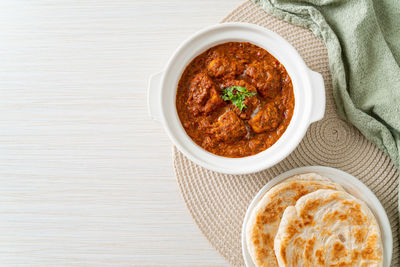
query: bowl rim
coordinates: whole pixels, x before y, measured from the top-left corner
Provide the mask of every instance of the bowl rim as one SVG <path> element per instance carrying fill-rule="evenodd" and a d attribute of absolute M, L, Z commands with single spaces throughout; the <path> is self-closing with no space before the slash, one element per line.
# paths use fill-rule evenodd
<path fill-rule="evenodd" d="M 177 147 L 184 155 L 197 164 L 208 169 L 222 173 L 231 174 L 245 174 L 257 172 L 272 166 L 287 157 L 298 145 L 303 138 L 310 124 L 310 119 L 312 110 L 313 96 L 313 92 L 309 75 L 307 73 L 309 69 L 297 51 L 291 44 L 278 34 L 258 25 L 247 23 L 224 23 L 205 28 L 192 35 L 187 39 L 178 47 L 169 60 L 161 79 L 161 112 L 162 122 L 167 133 L 170 138 Z M 269 148 L 257 154 L 251 156 L 238 158 L 230 158 L 216 155 L 207 151 L 196 144 L 186 133 L 177 114 L 175 101 L 177 85 L 184 69 L 191 61 L 195 57 L 207 49 L 202 49 L 191 47 L 196 40 L 209 38 L 209 47 L 216 46 L 211 42 L 219 39 L 218 34 L 223 34 L 230 30 L 236 30 L 241 31 L 254 32 L 267 38 L 271 38 L 276 41 L 285 53 L 291 53 L 291 58 L 287 60 L 288 55 L 278 55 L 265 47 L 265 44 L 261 44 L 256 40 L 251 40 L 247 39 L 243 40 L 257 45 L 265 49 L 281 62 L 286 61 L 284 65 L 288 71 L 293 83 L 296 104 L 293 115 L 288 127 L 280 138 Z M 191 57 L 184 62 L 183 69 L 178 73 L 170 71 L 177 64 L 181 51 L 190 49 Z M 174 97 L 173 110 L 169 107 L 172 103 L 164 103 L 171 92 L 174 92 Z M 170 92 L 166 92 L 166 88 L 168 83 L 175 85 Z M 308 94 L 295 93 L 302 90 L 307 92 Z M 290 65 L 292 69 L 290 73 L 288 69 Z M 219 43 L 225 43 L 230 41 L 228 40 Z M 285 64 L 289 61 L 294 64 Z M 232 40 L 237 36 L 231 36 Z M 175 124 L 174 128 L 171 124 Z"/>
<path fill-rule="evenodd" d="M 259 190 L 250 203 L 247 209 L 242 223 L 241 234 L 241 242 L 243 258 L 246 266 L 249 267 L 255 267 L 255 266 L 247 248 L 246 231 L 247 223 L 251 215 L 252 211 L 260 200 L 266 193 L 270 189 L 274 186 L 295 175 L 305 173 L 316 173 L 326 177 L 332 181 L 342 186 L 345 190 L 347 192 L 366 203 L 374 215 L 378 224 L 380 229 L 383 248 L 383 267 L 389 267 L 391 263 L 393 250 L 393 242 L 392 229 L 386 211 L 374 193 L 361 181 L 352 175 L 344 171 L 335 168 L 323 166 L 306 166 L 293 169 L 280 174 L 269 181 Z M 355 190 L 360 190 L 360 193 L 355 193 Z"/>

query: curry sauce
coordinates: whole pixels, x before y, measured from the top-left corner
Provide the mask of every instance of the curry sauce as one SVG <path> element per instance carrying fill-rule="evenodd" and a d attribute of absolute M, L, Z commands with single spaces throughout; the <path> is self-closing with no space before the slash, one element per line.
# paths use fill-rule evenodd
<path fill-rule="evenodd" d="M 280 138 L 287 128 L 292 117 L 295 103 L 292 82 L 284 66 L 275 58 L 265 50 L 255 45 L 245 42 L 228 42 L 211 48 L 201 54 L 191 61 L 184 71 L 178 85 L 176 99 L 176 106 L 179 118 L 186 132 L 194 142 L 206 150 L 217 155 L 228 157 L 244 157 L 256 154 L 269 148 Z M 241 98 L 243 102 L 224 100 L 223 95 L 227 88 L 244 88 L 249 96 Z M 231 97 L 242 93 L 236 90 Z"/>

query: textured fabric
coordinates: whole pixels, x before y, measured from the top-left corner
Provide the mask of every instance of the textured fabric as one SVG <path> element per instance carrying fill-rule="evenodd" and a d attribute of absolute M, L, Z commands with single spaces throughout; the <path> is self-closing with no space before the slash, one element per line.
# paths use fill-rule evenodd
<path fill-rule="evenodd" d="M 329 166 L 343 170 L 355 176 L 363 182 L 375 193 L 387 212 L 393 232 L 394 244 L 392 266 L 400 266 L 398 234 L 399 229 L 397 202 L 399 173 L 389 157 L 368 140 L 352 125 L 340 119 L 336 111 L 332 90 L 332 83 L 327 54 L 327 50 L 323 42 L 307 29 L 293 25 L 269 15 L 253 3 L 246 2 L 225 18 L 223 22 L 233 21 L 254 23 L 274 31 L 278 33 L 292 44 L 300 54 L 310 68 L 322 74 L 325 82 L 327 102 L 325 116 L 322 120 L 311 125 L 299 146 L 285 159 L 278 164 L 264 171 L 248 175 L 226 175 L 210 171 L 194 164 L 174 148 L 174 167 L 177 179 L 184 199 L 190 212 L 200 229 L 213 246 L 234 266 L 244 266 L 241 250 L 241 227 L 246 210 L 252 199 L 261 188 L 270 180 L 281 173 L 297 167 L 315 165 Z"/>

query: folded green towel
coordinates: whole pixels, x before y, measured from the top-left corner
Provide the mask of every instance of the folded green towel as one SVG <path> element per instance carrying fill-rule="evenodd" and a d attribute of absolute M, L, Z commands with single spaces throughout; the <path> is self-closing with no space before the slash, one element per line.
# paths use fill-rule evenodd
<path fill-rule="evenodd" d="M 308 28 L 317 36 L 325 42 L 328 50 L 329 62 L 332 75 L 334 96 L 339 115 L 354 125 L 370 140 L 390 156 L 396 166 L 400 169 L 400 70 L 399 66 L 400 58 L 400 1 L 396 0 L 305 0 L 301 1 L 291 0 L 252 0 L 269 13 L 291 23 Z"/>

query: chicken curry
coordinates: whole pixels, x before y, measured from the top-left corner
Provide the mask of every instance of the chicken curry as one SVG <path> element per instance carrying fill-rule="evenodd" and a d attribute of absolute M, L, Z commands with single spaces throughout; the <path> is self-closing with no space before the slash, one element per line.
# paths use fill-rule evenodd
<path fill-rule="evenodd" d="M 280 138 L 287 128 L 291 120 L 295 104 L 292 82 L 284 66 L 275 58 L 264 49 L 246 42 L 228 42 L 211 48 L 201 54 L 191 61 L 184 71 L 178 85 L 176 99 L 176 106 L 179 118 L 186 132 L 194 142 L 209 152 L 226 157 L 244 157 L 256 154 L 269 148 Z"/>

